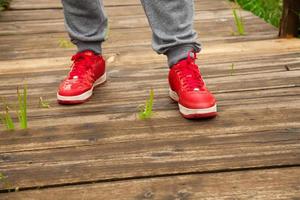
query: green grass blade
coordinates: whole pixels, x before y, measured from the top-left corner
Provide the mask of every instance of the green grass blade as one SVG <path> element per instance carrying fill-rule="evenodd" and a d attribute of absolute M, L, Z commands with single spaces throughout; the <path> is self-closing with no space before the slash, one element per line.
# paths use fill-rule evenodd
<path fill-rule="evenodd" d="M 147 100 L 146 101 L 145 106 L 143 106 L 140 110 L 139 114 L 139 118 L 142 120 L 151 118 L 151 117 L 153 113 L 153 108 L 154 96 L 154 92 L 152 88 L 150 91 L 149 99 Z"/>
<path fill-rule="evenodd" d="M 39 107 L 42 108 L 50 108 L 51 107 L 49 103 L 50 102 L 45 101 L 41 96 L 39 99 Z"/>
<path fill-rule="evenodd" d="M 106 41 L 109 37 L 110 24 L 108 22 L 107 27 L 105 30 L 105 37 L 104 37 Z"/>
<path fill-rule="evenodd" d="M 244 35 L 245 34 L 244 25 L 240 17 L 237 13 L 237 9 L 234 8 L 233 11 L 234 18 L 235 22 L 238 32 L 240 35 Z"/>
<path fill-rule="evenodd" d="M 256 15 L 262 18 L 269 23 L 277 27 L 279 27 L 282 13 L 283 1 L 281 0 L 233 0 L 237 3 L 244 9 L 250 11 Z"/>
<path fill-rule="evenodd" d="M 4 98 L 2 99 L 4 110 L 5 110 L 3 114 L 0 115 L 1 120 L 7 130 L 15 130 L 15 126 L 11 116 L 9 112 L 10 109 L 7 103 Z"/>
<path fill-rule="evenodd" d="M 60 38 L 58 44 L 60 48 L 72 48 L 76 46 L 70 41 L 66 39 L 62 38 Z"/>
<path fill-rule="evenodd" d="M 0 112 L 0 118 L 1 122 L 5 127 L 7 130 L 7 125 L 6 121 L 5 114 L 1 114 Z"/>
<path fill-rule="evenodd" d="M 148 101 L 147 102 L 146 106 L 146 110 L 145 110 L 148 115 L 151 115 L 152 113 L 152 109 L 153 105 L 154 93 L 152 88 L 150 91 L 149 97 L 150 96 Z"/>
<path fill-rule="evenodd" d="M 7 130 L 15 130 L 15 128 L 11 115 L 10 115 L 8 106 L 6 104 L 6 109 L 4 117 L 4 121 L 6 125 Z"/>
<path fill-rule="evenodd" d="M 2 173 L 0 173 L 0 181 L 4 180 L 5 178 L 6 180 L 6 176 Z"/>
<path fill-rule="evenodd" d="M 23 100 L 23 117 L 24 121 L 23 122 L 23 126 L 22 128 L 26 129 L 27 127 L 27 85 L 24 85 Z"/>
<path fill-rule="evenodd" d="M 18 103 L 19 105 L 18 116 L 20 124 L 21 129 L 26 129 L 27 127 L 27 87 L 28 86 L 24 85 L 23 93 L 22 95 L 18 87 L 17 89 Z"/>
<path fill-rule="evenodd" d="M 235 66 L 233 62 L 231 65 L 231 69 L 230 74 L 232 77 L 234 73 L 234 68 Z"/>

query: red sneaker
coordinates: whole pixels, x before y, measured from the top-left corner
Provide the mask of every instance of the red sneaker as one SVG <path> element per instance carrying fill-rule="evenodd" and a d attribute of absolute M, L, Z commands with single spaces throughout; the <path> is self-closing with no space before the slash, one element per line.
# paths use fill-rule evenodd
<path fill-rule="evenodd" d="M 68 75 L 62 82 L 59 87 L 57 94 L 57 99 L 60 104 L 77 104 L 82 103 L 88 100 L 92 95 L 94 87 L 103 83 L 106 81 L 105 62 L 101 55 L 97 55 L 91 51 L 88 50 L 83 52 L 78 53 L 71 58 L 74 62 Z"/>
<path fill-rule="evenodd" d="M 216 101 L 213 95 L 208 91 L 202 78 L 199 70 L 197 65 L 195 63 L 196 55 L 194 52 L 194 58 L 191 57 L 189 52 L 189 57 L 186 59 L 179 62 L 172 67 L 169 73 L 170 96 L 173 100 L 178 102 L 179 108 L 180 113 L 186 118 L 202 118 L 213 117 L 217 115 L 217 110 Z"/>

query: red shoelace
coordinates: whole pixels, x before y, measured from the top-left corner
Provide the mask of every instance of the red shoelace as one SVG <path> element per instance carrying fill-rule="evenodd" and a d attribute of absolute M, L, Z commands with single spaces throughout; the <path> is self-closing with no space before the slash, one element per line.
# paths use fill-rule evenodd
<path fill-rule="evenodd" d="M 73 79 L 75 78 L 80 79 L 84 78 L 85 79 L 88 77 L 92 77 L 90 76 L 86 76 L 89 75 L 91 73 L 90 70 L 89 71 L 91 65 L 93 64 L 91 59 L 93 55 L 86 55 L 86 52 L 81 52 L 72 56 L 72 59 L 73 63 L 71 67 L 71 70 L 69 74 L 69 79 Z"/>
<path fill-rule="evenodd" d="M 177 73 L 180 79 L 182 80 L 183 84 L 183 88 L 188 91 L 200 91 L 201 89 L 204 85 L 204 83 L 202 79 L 201 74 L 199 70 L 197 65 L 195 63 L 196 58 L 197 60 L 196 54 L 195 52 L 191 52 L 191 50 L 188 54 L 187 63 L 187 65 L 183 64 L 179 64 L 177 68 Z M 194 55 L 192 58 L 191 53 L 195 54 Z"/>

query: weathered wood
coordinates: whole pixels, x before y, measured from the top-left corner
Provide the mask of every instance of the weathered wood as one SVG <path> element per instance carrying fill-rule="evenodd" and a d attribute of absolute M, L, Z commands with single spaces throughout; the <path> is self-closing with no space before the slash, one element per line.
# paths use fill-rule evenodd
<path fill-rule="evenodd" d="M 235 62 L 238 62 L 242 60 L 256 60 L 257 56 L 261 57 L 274 56 L 274 60 L 277 56 L 284 55 L 295 52 L 299 52 L 300 46 L 300 41 L 296 39 L 294 40 L 287 40 L 283 39 L 281 40 L 275 40 L 240 42 L 235 43 L 215 44 L 210 45 L 211 48 L 204 48 L 202 52 L 202 56 L 199 57 L 199 62 L 205 64 L 228 63 L 230 70 L 230 65 Z M 108 64 L 111 69 L 115 69 L 121 66 L 124 69 L 132 68 L 134 66 L 149 64 L 165 66 L 166 60 L 164 56 L 159 56 L 153 52 L 150 46 L 146 45 L 147 46 L 141 46 L 127 47 L 115 49 L 115 53 L 106 54 L 107 57 L 115 56 L 114 62 Z M 16 60 L 10 60 L 0 61 L 0 74 L 27 72 L 48 71 L 67 69 L 70 64 L 70 57 L 49 57 L 51 58 L 32 59 Z M 71 56 L 73 54 L 70 53 L 65 55 Z M 136 59 L 138 57 L 141 59 Z"/>
<path fill-rule="evenodd" d="M 187 121 L 178 114 L 178 105 L 169 99 L 168 92 L 166 58 L 153 52 L 150 46 L 151 33 L 139 0 L 104 0 L 110 20 L 110 37 L 104 46 L 104 54 L 108 61 L 108 84 L 97 88 L 92 99 L 84 105 L 67 107 L 56 104 L 56 94 L 57 86 L 69 69 L 70 57 L 76 48 L 64 49 L 58 47 L 58 39 L 67 37 L 63 23 L 60 0 L 14 0 L 9 11 L 2 13 L 0 19 L 0 96 L 7 98 L 10 103 L 16 101 L 16 87 L 26 81 L 28 88 L 28 104 L 29 130 L 12 132 L 4 132 L 1 125 L 0 144 L 0 172 L 7 176 L 6 182 L 0 182 L 0 190 L 17 188 L 31 188 L 30 191 L 10 194 L 1 194 L 0 199 L 59 199 L 69 191 L 70 197 L 84 199 L 79 193 L 87 189 L 92 191 L 86 199 L 148 199 L 219 199 L 232 198 L 249 199 L 255 195 L 256 199 L 282 199 L 298 198 L 299 184 L 297 177 L 299 169 L 294 166 L 300 166 L 300 122 L 299 80 L 300 41 L 296 39 L 289 40 L 277 39 L 277 30 L 248 12 L 242 12 L 247 32 L 246 36 L 237 36 L 233 34 L 234 24 L 230 3 L 224 0 L 196 0 L 195 27 L 203 42 L 204 48 L 197 61 L 208 86 L 218 99 L 219 115 L 216 119 L 201 121 Z M 154 116 L 148 121 L 137 120 L 137 108 L 148 96 L 149 88 L 154 88 L 155 92 Z M 51 108 L 39 108 L 38 101 L 40 95 L 50 102 Z M 155 188 L 154 196 L 145 196 L 150 188 Z M 39 191 L 34 188 L 50 186 L 56 188 Z M 223 193 L 214 192 L 214 188 L 222 188 Z M 94 182 L 104 182 L 93 186 L 88 184 Z M 61 187 L 73 183 L 77 186 Z M 206 193 L 198 189 L 207 187 Z M 121 182 L 110 182 L 113 180 L 124 180 Z M 273 170 L 262 170 L 262 168 L 272 168 Z M 285 169 L 273 169 L 283 166 Z M 150 179 L 159 176 L 167 177 Z M 240 188 L 235 193 L 234 188 Z M 184 182 L 187 186 L 182 189 Z"/>
<path fill-rule="evenodd" d="M 127 180 L 118 182 L 90 184 L 57 188 L 30 191 L 26 191 L 4 194 L 0 194 L 1 200 L 54 200 L 65 200 L 67 194 L 69 199 L 77 200 L 90 199 L 88 200 L 109 199 L 127 200 L 130 199 L 159 199 L 164 200 L 169 199 L 208 200 L 247 199 L 266 200 L 264 199 L 281 200 L 300 199 L 300 179 L 299 181 L 300 172 L 300 168 L 295 168 L 261 170 L 211 174 L 191 175 L 155 178 L 136 180 Z"/>
<path fill-rule="evenodd" d="M 69 56 L 74 52 L 74 48 L 63 49 L 59 47 L 59 41 L 62 39 L 68 40 L 67 34 L 63 32 L 57 33 L 37 33 L 11 36 L 13 35 L 2 36 L 3 40 L 0 44 L 0 60 L 6 60 L 12 58 L 18 59 L 50 57 L 65 56 Z M 196 28 L 201 36 L 201 40 L 204 45 L 208 45 L 214 43 L 218 44 L 223 43 L 230 43 L 242 41 L 257 41 L 269 39 L 273 39 L 277 37 L 277 33 L 274 28 L 268 25 L 260 24 L 262 22 L 255 19 L 247 22 L 249 35 L 241 37 L 232 35 L 230 27 L 230 22 L 228 22 L 228 29 L 221 28 L 224 22 L 215 23 L 220 26 L 215 27 L 209 22 L 203 22 L 196 23 Z M 116 49 L 132 46 L 136 47 L 139 46 L 147 46 L 150 51 L 151 49 L 151 34 L 148 27 L 144 27 L 142 28 L 137 28 L 133 30 L 123 29 L 111 30 L 107 42 L 104 43 L 104 49 L 105 55 L 116 52 Z M 264 29 L 260 32 L 258 32 L 255 24 L 259 24 Z M 35 48 L 34 43 L 39 42 L 39 48 Z M 133 42 L 128 43 L 128 39 Z M 53 29 L 57 30 L 53 25 Z"/>
<path fill-rule="evenodd" d="M 115 115 L 123 116 L 123 121 L 119 119 L 117 124 L 109 121 L 97 121 L 97 118 L 93 124 L 88 130 L 83 129 L 85 123 L 79 123 L 70 127 L 65 131 L 65 127 L 70 126 L 66 123 L 60 125 L 56 124 L 48 125 L 47 132 L 39 130 L 32 129 L 23 133 L 9 133 L 3 134 L 0 140 L 0 152 L 5 153 L 15 151 L 30 151 L 38 149 L 46 149 L 99 144 L 103 145 L 103 140 L 114 141 L 115 137 L 119 137 L 118 143 L 127 137 L 133 139 L 134 130 L 139 130 L 139 132 L 147 133 L 150 131 L 147 127 L 143 128 L 144 124 L 137 121 L 128 119 L 126 113 L 134 114 L 136 108 L 132 104 L 138 105 L 145 96 L 146 92 L 132 97 L 122 98 L 115 102 L 109 104 L 109 99 L 96 100 L 84 108 L 90 119 L 97 117 L 115 113 Z M 217 99 L 223 99 L 219 101 L 221 108 L 226 108 L 224 115 L 237 116 L 236 112 L 229 111 L 229 105 L 231 101 L 244 105 L 255 102 L 259 98 L 264 104 L 273 103 L 274 98 L 281 98 L 286 95 L 291 103 L 300 89 L 290 86 L 279 88 L 260 89 L 236 92 L 231 94 L 225 92 L 216 94 Z M 211 127 L 192 126 L 177 118 L 177 113 L 172 111 L 176 105 L 170 104 L 166 95 L 167 91 L 156 91 L 157 103 L 160 105 L 155 105 L 158 115 L 154 120 L 152 125 L 158 132 L 157 137 L 164 138 L 167 131 L 171 132 L 176 130 L 183 131 L 185 126 L 189 125 L 192 132 L 201 128 L 203 133 L 213 128 Z M 289 124 L 293 124 L 297 119 L 295 115 L 285 119 L 278 123 L 282 115 L 274 115 L 263 119 L 258 122 L 256 120 L 235 119 L 226 119 L 214 121 L 215 128 L 214 135 L 222 134 L 231 131 L 231 133 L 241 131 L 250 126 L 252 131 L 259 131 L 264 130 L 268 127 L 275 129 L 284 128 Z M 57 118 L 63 118 L 73 116 L 74 118 L 83 112 L 83 108 L 77 107 L 71 112 L 66 109 L 62 109 L 54 105 L 52 111 L 48 111 L 44 110 L 44 115 L 39 115 L 40 109 L 36 107 L 30 106 L 30 124 L 32 125 L 36 120 L 40 120 L 46 115 L 53 115 L 56 113 L 61 113 L 54 116 Z M 167 121 L 167 119 L 158 117 L 164 114 L 167 114 L 176 121 L 176 125 Z M 100 140 L 90 140 L 90 138 L 98 138 L 98 132 L 108 138 Z M 232 123 L 232 125 L 222 129 L 217 129 L 217 126 Z M 232 130 L 237 122 L 239 128 Z M 50 99 L 52 106 L 56 99 Z M 164 121 L 164 124 L 159 124 L 160 119 Z M 121 130 L 122 134 L 118 134 L 116 130 Z M 251 118 L 255 118 L 255 113 L 253 113 Z M 125 128 L 131 123 L 131 128 Z M 67 116 L 62 113 L 68 112 Z M 253 104 L 257 107 L 257 102 Z M 90 120 L 89 124 L 93 123 Z"/>
<path fill-rule="evenodd" d="M 300 160 L 299 127 L 287 130 L 276 130 L 260 132 L 254 132 L 250 131 L 231 135 L 223 136 L 214 136 L 210 137 L 201 135 L 201 132 L 187 133 L 179 135 L 178 134 L 166 133 L 169 137 L 166 139 L 155 138 L 147 140 L 132 140 L 128 138 L 127 142 L 115 143 L 106 142 L 101 145 L 70 148 L 61 148 L 46 150 L 38 150 L 26 152 L 20 152 L 3 154 L 4 161 L 0 168 L 1 172 L 7 176 L 6 181 L 11 184 L 1 183 L 1 189 L 16 188 L 37 187 L 85 182 L 91 182 L 118 179 L 153 176 L 169 174 L 205 172 L 210 172 L 218 170 L 222 170 L 279 166 L 300 165 Z"/>
<path fill-rule="evenodd" d="M 63 18 L 58 18 L 60 19 L 44 20 L 21 21 L 5 22 L 0 23 L 0 35 L 26 34 L 39 33 L 50 33 L 65 32 L 64 26 L 64 22 Z M 125 17 L 123 16 L 114 16 L 109 18 L 110 29 L 118 29 L 141 28 L 148 27 L 148 23 L 143 13 L 138 15 L 133 15 Z M 207 11 L 200 15 L 201 11 L 196 12 L 195 19 L 195 26 L 197 29 L 200 25 L 200 22 L 205 24 L 207 26 L 212 22 L 209 20 L 216 20 L 215 23 L 222 24 L 228 27 L 228 35 L 232 34 L 231 30 L 234 30 L 233 22 L 233 18 L 231 12 L 227 10 L 223 11 L 218 12 L 225 16 L 220 20 L 217 14 L 211 11 Z M 261 20 L 258 20 L 258 17 L 252 15 L 248 12 L 245 12 L 245 23 L 247 18 L 249 21 L 253 20 L 252 24 L 256 20 L 261 22 Z M 215 26 L 215 24 L 211 24 L 209 26 Z M 267 27 L 269 25 L 263 24 Z"/>
<path fill-rule="evenodd" d="M 258 74 L 274 72 L 285 72 L 287 71 L 286 67 L 288 66 L 290 71 L 297 70 L 296 66 L 300 64 L 299 54 L 290 54 L 276 55 L 276 62 L 273 62 L 275 58 L 274 56 L 258 56 L 255 58 L 249 57 L 245 59 L 241 59 L 234 62 L 235 66 L 233 74 L 231 76 L 231 71 L 228 67 L 232 63 L 224 62 L 218 62 L 218 61 L 210 63 L 204 62 L 204 58 L 198 61 L 205 78 L 207 79 L 221 77 L 228 77 L 228 80 L 233 81 L 233 76 L 239 77 L 240 75 L 253 74 Z M 0 81 L 0 94 L 5 95 L 14 94 L 14 91 L 10 92 L 14 88 L 23 83 L 25 77 L 26 81 L 33 96 L 39 93 L 36 89 L 47 87 L 54 85 L 64 76 L 70 64 L 67 60 L 65 64 L 60 65 L 61 69 L 50 71 L 46 74 L 43 71 L 39 72 L 32 72 L 24 73 L 16 71 L 11 74 L 0 74 L 1 83 Z M 112 78 L 112 85 L 116 82 L 133 82 L 137 80 L 147 80 L 151 79 L 158 80 L 163 80 L 168 70 L 162 63 L 151 63 L 132 65 L 124 69 L 117 67 L 109 66 L 108 77 L 109 75 L 109 82 Z M 281 76 L 283 84 L 284 82 L 285 76 Z M 49 94 L 49 91 L 45 91 L 44 94 Z"/>
<path fill-rule="evenodd" d="M 10 22 L 23 21 L 38 20 L 42 20 L 63 19 L 63 13 L 61 7 L 57 8 L 39 9 L 34 10 L 30 9 L 20 10 L 11 10 L 8 12 L 1 12 L 0 17 L 0 22 L 7 22 L 12 21 Z M 123 17 L 125 18 L 131 16 L 140 15 L 144 15 L 144 11 L 141 5 L 140 4 L 136 5 L 127 6 L 125 10 L 123 6 L 106 6 L 105 11 L 109 18 L 116 16 Z M 201 1 L 201 6 L 197 6 L 195 9 L 196 13 L 200 12 L 202 16 L 220 15 L 224 13 L 221 12 L 228 12 L 228 9 L 230 6 L 229 2 L 228 4 L 213 2 L 207 5 Z M 31 4 L 26 3 L 26 6 L 31 6 Z M 37 3 L 46 3 L 44 1 Z M 49 6 L 49 3 L 45 4 Z M 57 3 L 60 5 L 60 2 Z M 223 16 L 226 17 L 226 14 Z"/>
<path fill-rule="evenodd" d="M 25 152 L 7 153 L 3 154 L 3 161 L 0 170 L 9 176 L 8 180 L 15 187 L 37 186 L 67 183 L 65 182 L 91 181 L 107 179 L 106 174 L 111 174 L 107 170 L 114 169 L 113 165 L 115 161 L 118 167 L 114 171 L 112 178 L 132 176 L 143 176 L 139 170 L 144 169 L 143 174 L 147 175 L 146 171 L 152 169 L 151 174 L 172 172 L 176 174 L 180 171 L 191 172 L 191 170 L 213 170 L 225 168 L 253 167 L 258 166 L 297 164 L 300 160 L 297 156 L 299 148 L 298 120 L 300 103 L 297 96 L 287 96 L 285 92 L 280 98 L 282 102 L 277 102 L 277 98 L 268 95 L 264 98 L 240 99 L 243 94 L 238 95 L 234 98 L 219 102 L 221 113 L 220 117 L 205 124 L 193 124 L 181 118 L 174 109 L 174 104 L 172 105 L 162 97 L 158 96 L 155 116 L 149 125 L 136 121 L 134 115 L 129 113 L 135 112 L 135 105 L 131 106 L 134 101 L 130 101 L 122 106 L 112 105 L 105 105 L 100 99 L 106 98 L 103 92 L 101 98 L 95 97 L 93 105 L 100 104 L 101 108 L 93 107 L 85 107 L 86 116 L 79 115 L 75 116 L 66 108 L 62 111 L 55 111 L 51 116 L 55 113 L 60 113 L 61 118 L 55 122 L 65 122 L 59 126 L 70 124 L 80 118 L 80 123 L 84 128 L 86 123 L 94 124 L 88 128 L 90 134 L 87 140 L 94 141 L 94 137 L 98 138 L 97 146 L 85 147 L 63 148 Z M 146 152 L 155 152 L 159 153 L 171 148 L 174 145 L 188 150 L 179 153 L 171 151 L 170 157 L 166 156 L 166 160 L 160 159 L 159 166 L 154 166 Z M 134 130 L 122 130 L 127 127 L 138 127 L 139 122 L 143 126 L 147 125 L 144 129 L 138 128 Z M 119 156 L 121 152 L 127 152 L 126 162 L 122 163 Z M 81 177 L 79 181 L 77 174 L 82 170 L 85 171 L 85 178 Z M 36 123 L 45 125 L 48 119 L 38 119 Z M 183 166 L 178 171 L 170 170 L 175 165 Z M 75 175 L 61 172 L 70 168 Z M 193 159 L 188 161 L 179 159 L 175 156 Z M 231 153 L 239 158 L 234 163 Z M 249 79 L 259 85 L 267 85 L 258 83 L 256 79 Z M 76 108 L 78 114 L 82 113 L 81 108 Z M 210 130 L 214 130 L 214 135 L 210 136 Z M 41 169 L 39 165 L 45 165 L 48 167 Z M 143 164 L 139 163 L 140 158 L 144 160 Z M 106 168 L 107 162 L 109 162 L 109 169 Z M 298 93 L 296 89 L 290 92 Z M 214 158 L 211 163 L 208 158 Z M 52 174 L 50 179 L 46 174 Z M 57 134 L 64 134 L 58 130 Z M 172 124 L 177 126 L 171 129 Z M 110 139 L 105 137 L 115 136 Z M 69 115 L 63 115 L 66 111 Z M 58 142 L 54 146 L 62 144 Z M 244 149 L 240 153 L 238 149 Z M 224 85 L 222 81 L 217 82 Z M 286 107 L 288 101 L 290 106 Z M 159 127 L 163 125 L 163 130 Z M 186 130 L 187 125 L 190 129 Z M 288 126 L 289 130 L 284 129 Z M 118 171 L 119 166 L 122 170 Z M 223 125 L 227 126 L 226 130 Z M 101 156 L 97 152 L 101 152 Z"/>
<path fill-rule="evenodd" d="M 62 8 L 61 1 L 59 0 L 45 0 L 41 1 L 37 0 L 27 0 L 26 2 L 21 0 L 15 0 L 11 2 L 10 9 L 15 10 L 23 10 L 44 9 L 53 9 Z M 200 1 L 201 1 L 201 6 L 203 10 L 214 10 L 223 9 L 225 8 L 230 9 L 232 4 L 229 3 L 231 2 L 223 1 L 218 1 L 200 0 L 195 0 L 200 9 L 199 2 Z M 117 0 L 105 0 L 103 1 L 106 7 L 118 7 L 116 6 L 123 7 L 136 6 L 140 6 L 140 1 L 138 0 L 125 0 L 121 1 Z"/>
<path fill-rule="evenodd" d="M 28 10 L 37 9 L 41 9 L 58 8 L 62 8 L 61 1 L 57 0 L 47 0 L 43 1 L 35 0 L 28 0 L 25 2 L 21 0 L 15 0 L 11 2 L 10 9 L 30 9 Z M 117 0 L 104 0 L 104 4 L 107 6 L 122 6 L 139 5 L 141 1 L 137 0 L 125 0 L 121 1 Z"/>
<path fill-rule="evenodd" d="M 280 28 L 279 36 L 282 37 L 298 37 L 300 33 L 299 29 L 300 27 L 300 1 L 298 0 L 284 0 L 283 3 L 283 11 Z"/>

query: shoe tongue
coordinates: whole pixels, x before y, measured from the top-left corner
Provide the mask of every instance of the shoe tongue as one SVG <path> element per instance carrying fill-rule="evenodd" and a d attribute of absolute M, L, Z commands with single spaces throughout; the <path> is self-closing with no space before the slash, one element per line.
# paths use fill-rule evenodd
<path fill-rule="evenodd" d="M 84 54 L 82 55 L 90 56 L 94 55 L 93 51 L 88 50 L 88 51 L 81 52 Z"/>
<path fill-rule="evenodd" d="M 187 78 L 192 81 L 189 83 L 192 85 L 190 89 L 192 91 L 197 92 L 202 91 L 202 85 L 204 85 L 204 82 L 203 84 L 201 83 L 202 81 L 199 68 L 198 69 L 197 65 L 194 65 L 188 62 L 188 60 L 183 60 L 182 67 L 185 69 L 183 70 L 187 70 L 185 77 L 186 78 Z"/>

